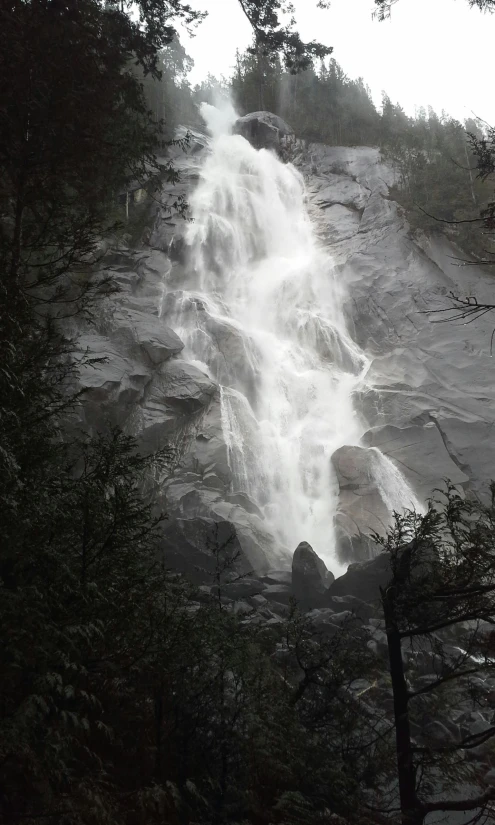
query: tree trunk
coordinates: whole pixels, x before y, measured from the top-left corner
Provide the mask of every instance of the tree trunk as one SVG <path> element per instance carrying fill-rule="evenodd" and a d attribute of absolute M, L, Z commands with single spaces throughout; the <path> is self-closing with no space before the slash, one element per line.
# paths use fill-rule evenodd
<path fill-rule="evenodd" d="M 424 818 L 416 793 L 416 777 L 413 758 L 408 705 L 408 693 L 403 666 L 400 634 L 396 623 L 393 600 L 395 588 L 389 587 L 386 592 L 382 592 L 382 598 L 388 646 L 389 664 L 392 685 L 394 704 L 394 720 L 396 736 L 396 750 L 402 825 L 422 825 Z"/>
<path fill-rule="evenodd" d="M 164 688 L 163 679 L 160 679 L 157 686 L 155 687 L 154 704 L 155 728 L 155 767 L 154 765 L 155 781 L 159 784 L 162 780 L 162 744 L 163 712 L 163 694 Z"/>
<path fill-rule="evenodd" d="M 466 161 L 468 169 L 469 176 L 470 182 L 470 186 L 472 199 L 474 204 L 476 204 L 476 198 L 474 190 L 473 181 L 473 177 L 468 154 L 466 141 L 464 145 L 465 151 Z"/>

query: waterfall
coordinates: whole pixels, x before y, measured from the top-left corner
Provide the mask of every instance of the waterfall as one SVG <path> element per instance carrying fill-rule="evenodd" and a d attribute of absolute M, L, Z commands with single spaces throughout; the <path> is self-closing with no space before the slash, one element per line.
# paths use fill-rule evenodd
<path fill-rule="evenodd" d="M 352 339 L 346 327 L 343 310 L 344 291 L 337 278 L 331 257 L 317 240 L 307 213 L 303 178 L 291 164 L 283 164 L 272 152 L 254 149 L 242 136 L 225 134 L 225 120 L 211 107 L 205 107 L 215 137 L 200 172 L 200 181 L 189 199 L 193 220 L 188 226 L 186 239 L 190 252 L 190 279 L 175 299 L 174 326 L 186 345 L 185 354 L 221 385 L 222 424 L 235 489 L 249 495 L 261 510 L 277 547 L 287 552 L 304 539 L 335 569 L 333 519 L 338 503 L 338 484 L 330 459 L 335 450 L 344 445 L 356 445 L 367 428 L 354 404 L 355 394 L 364 387 L 370 360 Z M 379 485 L 400 486 L 400 472 L 382 471 Z M 400 490 L 386 491 L 387 501 L 405 500 Z"/>

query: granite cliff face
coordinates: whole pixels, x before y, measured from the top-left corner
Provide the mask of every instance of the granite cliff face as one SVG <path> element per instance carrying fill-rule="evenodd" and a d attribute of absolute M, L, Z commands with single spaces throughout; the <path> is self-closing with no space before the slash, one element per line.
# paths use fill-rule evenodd
<path fill-rule="evenodd" d="M 328 460 L 332 500 L 315 502 L 327 515 L 329 533 L 335 523 L 334 571 L 343 562 L 366 558 L 373 549 L 370 531 L 384 532 L 395 502 L 387 493 L 401 477 L 422 502 L 446 476 L 466 490 L 483 491 L 493 473 L 495 448 L 490 437 L 495 408 L 490 350 L 491 316 L 471 325 L 438 324 L 424 310 L 445 307 L 449 291 L 482 299 L 491 293 L 491 279 L 475 268 L 458 266 L 459 252 L 444 239 L 412 238 L 405 216 L 388 195 L 394 172 L 381 162 L 378 149 L 295 145 L 293 161 L 306 182 L 308 211 L 321 248 L 331 257 L 348 328 L 331 342 L 330 356 L 340 371 L 361 376 L 351 387 L 358 437 L 337 444 Z M 257 441 L 242 433 L 242 458 L 232 447 L 237 405 L 248 403 L 255 409 L 266 387 L 260 379 L 264 363 L 258 342 L 223 308 L 222 312 L 188 281 L 195 264 L 191 250 L 191 226 L 158 211 L 147 245 L 135 250 L 122 245 L 107 252 L 101 265 L 121 287 L 117 295 L 103 299 L 96 328 L 81 331 L 81 345 L 107 361 L 98 368 L 85 370 L 80 378 L 86 395 L 82 413 L 89 428 L 115 422 L 136 435 L 146 450 L 170 448 L 163 466 L 157 466 L 155 481 L 169 516 L 163 540 L 169 563 L 202 579 L 202 570 L 212 566 L 211 549 L 220 545 L 240 553 L 241 569 L 265 573 L 270 568 L 289 568 L 294 547 L 311 536 L 295 534 L 291 546 L 279 539 L 268 515 L 271 502 L 259 492 L 264 484 L 241 483 L 243 468 L 258 466 L 260 454 L 247 455 Z M 195 134 L 187 154 L 177 157 L 184 176 L 179 190 L 191 194 L 210 149 L 206 137 Z M 329 339 L 316 340 L 319 359 Z M 243 426 L 257 428 L 256 420 L 246 414 Z M 215 253 L 210 251 L 209 272 L 215 271 Z M 332 558 L 315 547 L 332 569 Z"/>
<path fill-rule="evenodd" d="M 361 440 L 362 447 L 378 447 L 403 473 L 423 501 L 445 477 L 467 490 L 487 493 L 487 484 L 493 475 L 495 445 L 491 436 L 494 414 L 493 362 L 489 346 L 494 321 L 488 316 L 473 324 L 436 323 L 439 317 L 424 312 L 449 306 L 448 294 L 475 295 L 480 301 L 493 299 L 493 280 L 478 268 L 461 265 L 462 252 L 443 238 L 412 237 L 404 213 L 387 194 L 394 175 L 380 160 L 379 150 L 368 148 L 333 148 L 314 146 L 308 152 L 312 162 L 307 180 L 310 198 L 317 210 L 313 210 L 322 240 L 331 244 L 337 270 L 347 289 L 346 311 L 356 341 L 372 359 L 368 376 L 369 388 L 359 400 L 369 428 Z M 351 493 L 371 501 L 370 510 L 379 517 L 360 469 L 363 463 L 362 451 L 355 448 L 334 455 L 342 497 Z"/>

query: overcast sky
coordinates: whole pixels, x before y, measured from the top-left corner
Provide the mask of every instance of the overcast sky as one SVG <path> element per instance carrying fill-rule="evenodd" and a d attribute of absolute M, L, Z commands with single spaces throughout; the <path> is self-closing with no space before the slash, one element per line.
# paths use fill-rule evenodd
<path fill-rule="evenodd" d="M 492 92 L 493 70 L 493 45 L 495 41 L 495 15 L 491 16 L 469 8 L 467 0 L 402 0 L 393 8 L 392 19 L 383 23 L 372 20 L 373 0 L 333 0 L 329 11 L 316 9 L 317 0 L 294 0 L 297 12 L 298 28 L 304 40 L 316 39 L 334 47 L 333 55 L 351 78 L 362 76 L 371 88 L 375 101 L 379 104 L 382 90 L 386 91 L 394 102 L 399 101 L 409 114 L 414 114 L 415 107 L 432 105 L 439 113 L 443 109 L 462 120 L 473 113 L 495 125 L 495 98 Z M 237 48 L 244 50 L 251 40 L 250 27 L 236 0 L 189 0 L 194 7 L 209 11 L 209 17 L 197 30 L 197 35 L 191 40 L 185 34 L 180 37 L 196 65 L 190 76 L 191 83 L 199 82 L 209 72 L 217 76 L 231 74 Z"/>

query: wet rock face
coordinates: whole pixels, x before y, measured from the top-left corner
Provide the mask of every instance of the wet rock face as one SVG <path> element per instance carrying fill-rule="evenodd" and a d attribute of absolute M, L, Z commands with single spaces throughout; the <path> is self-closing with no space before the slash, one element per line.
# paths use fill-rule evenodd
<path fill-rule="evenodd" d="M 311 213 L 322 241 L 330 246 L 342 286 L 347 294 L 347 318 L 353 337 L 371 359 L 371 365 L 358 403 L 368 424 L 360 444 L 343 447 L 332 458 L 340 489 L 337 523 L 342 559 L 363 559 L 375 551 L 368 534 L 384 521 L 384 502 L 379 490 L 371 488 L 367 480 L 367 450 L 377 447 L 401 471 L 419 500 L 424 501 L 447 477 L 465 489 L 485 494 L 495 466 L 495 441 L 490 434 L 495 414 L 495 385 L 489 344 L 494 321 L 488 316 L 471 325 L 437 324 L 424 310 L 448 307 L 448 293 L 477 295 L 478 300 L 493 300 L 493 283 L 489 275 L 474 267 L 459 267 L 456 260 L 463 253 L 441 236 L 412 236 L 403 211 L 389 198 L 389 188 L 394 182 L 394 172 L 381 162 L 379 150 L 365 147 L 346 148 L 311 145 L 301 150 L 296 162 L 306 178 L 310 200 L 314 205 Z"/>
<path fill-rule="evenodd" d="M 435 419 L 423 424 L 413 424 L 403 427 L 396 427 L 389 424 L 372 428 L 363 437 L 363 444 L 377 448 L 391 459 L 406 472 L 422 499 L 428 498 L 440 478 L 448 478 L 455 484 L 463 485 L 469 483 L 469 477 L 452 458 L 446 448 L 442 432 Z"/>

